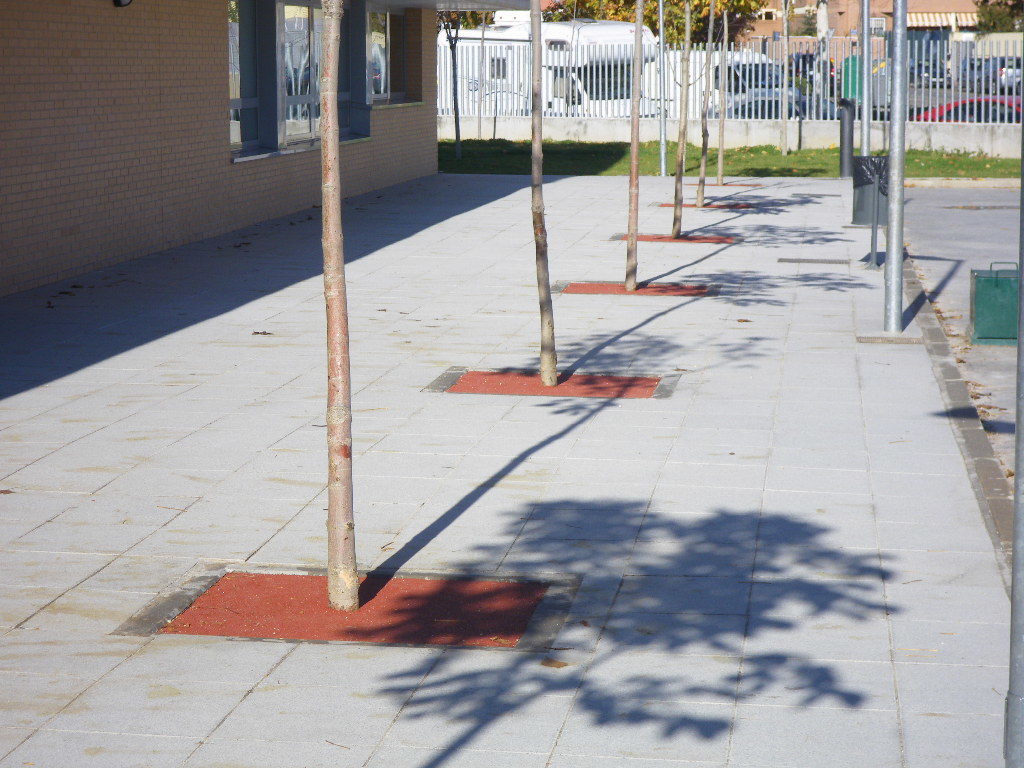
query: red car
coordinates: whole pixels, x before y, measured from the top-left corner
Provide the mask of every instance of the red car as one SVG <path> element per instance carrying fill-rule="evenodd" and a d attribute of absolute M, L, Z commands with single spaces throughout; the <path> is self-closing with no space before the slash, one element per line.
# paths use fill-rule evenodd
<path fill-rule="evenodd" d="M 927 122 L 952 122 L 1008 124 L 1021 122 L 1022 105 L 1020 97 L 1006 96 L 980 96 L 950 102 L 941 106 L 926 110 L 911 116 L 911 120 Z"/>

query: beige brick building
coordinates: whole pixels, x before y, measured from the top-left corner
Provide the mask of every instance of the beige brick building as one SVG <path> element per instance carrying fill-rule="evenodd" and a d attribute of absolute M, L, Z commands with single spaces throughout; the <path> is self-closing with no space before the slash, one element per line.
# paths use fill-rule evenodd
<path fill-rule="evenodd" d="M 930 30 L 952 32 L 975 29 L 977 24 L 977 10 L 974 0 L 908 0 L 908 28 L 912 30 Z M 828 19 L 828 27 L 836 37 L 849 37 L 860 28 L 861 0 L 829 0 L 824 5 Z M 780 34 L 782 29 L 781 4 L 778 0 L 769 0 L 747 37 L 769 36 Z M 791 29 L 795 32 L 804 26 L 802 21 L 806 18 L 811 26 L 815 25 L 820 5 L 816 0 L 791 0 Z M 892 0 L 870 0 L 873 33 L 880 34 L 892 30 Z"/>
<path fill-rule="evenodd" d="M 320 194 L 316 91 L 320 12 L 318 0 L 138 0 L 119 8 L 110 0 L 50 0 L 40 3 L 0 1 L 0 295 L 223 232 L 318 204 Z M 433 9 L 367 7 L 366 0 L 352 0 L 347 6 L 343 45 L 342 108 L 349 127 L 342 148 L 345 194 L 354 194 L 436 172 L 435 15 Z"/>

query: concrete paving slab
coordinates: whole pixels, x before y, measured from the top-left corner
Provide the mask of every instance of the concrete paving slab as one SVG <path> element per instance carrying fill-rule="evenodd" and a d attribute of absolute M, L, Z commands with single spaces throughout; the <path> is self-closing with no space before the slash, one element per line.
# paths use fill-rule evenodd
<path fill-rule="evenodd" d="M 195 739 L 148 735 L 136 735 L 117 733 L 89 733 L 55 730 L 39 730 L 3 760 L 0 766 L 53 765 L 71 764 L 91 768 L 171 768 L 181 765 L 183 760 L 201 744 Z"/>
<path fill-rule="evenodd" d="M 43 763 L 58 748 L 106 764 L 471 768 L 475 766 L 746 766 L 897 765 L 906 768 L 987 765 L 998 751 L 997 681 L 1006 659 L 1007 596 L 926 345 L 861 344 L 855 337 L 879 334 L 882 278 L 851 260 L 866 248 L 866 233 L 848 229 L 849 183 L 780 178 L 743 194 L 763 206 L 743 211 L 692 212 L 711 228 L 737 230 L 744 242 L 728 247 L 644 244 L 642 277 L 722 285 L 718 297 L 641 299 L 556 295 L 556 327 L 563 370 L 680 376 L 671 398 L 624 402 L 452 395 L 421 391 L 447 368 L 536 367 L 536 300 L 527 190 L 522 177 L 438 176 L 351 201 L 346 218 L 352 327 L 358 558 L 364 567 L 579 576 L 580 586 L 563 630 L 540 652 L 435 651 L 178 638 L 112 637 L 109 632 L 198 564 L 224 561 L 322 567 L 325 552 L 323 315 L 318 219 L 265 224 L 95 273 L 87 289 L 45 313 L 36 291 L 9 298 L 0 309 L 0 353 L 18 363 L 0 376 L 0 491 L 0 583 L 8 587 L 0 606 L 0 674 L 21 676 L 4 691 L 13 701 L 0 756 L 21 742 Z M 623 246 L 606 238 L 623 227 L 623 178 L 553 179 L 547 186 L 553 280 L 620 280 Z M 646 203 L 665 200 L 672 182 L 651 177 L 642 184 Z M 645 231 L 667 229 L 671 211 L 645 206 Z M 848 263 L 781 263 L 780 258 L 846 259 Z M 90 333 L 114 323 L 119 335 Z"/>

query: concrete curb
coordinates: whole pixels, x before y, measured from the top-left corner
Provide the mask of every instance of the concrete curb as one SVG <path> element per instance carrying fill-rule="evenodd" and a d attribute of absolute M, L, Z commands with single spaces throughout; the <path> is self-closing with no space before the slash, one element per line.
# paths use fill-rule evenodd
<path fill-rule="evenodd" d="M 914 188 L 943 188 L 976 189 L 988 188 L 1001 189 L 1019 189 L 1021 185 L 1021 178 L 957 178 L 947 177 L 945 178 L 911 178 L 905 179 L 904 186 Z"/>
<path fill-rule="evenodd" d="M 925 300 L 916 317 L 950 419 L 965 462 L 969 478 L 981 511 L 983 520 L 997 552 L 1001 554 L 996 560 L 1008 589 L 1013 526 L 1013 489 L 992 447 L 943 329 L 930 300 Z M 904 280 L 908 301 L 912 302 L 924 289 L 911 264 L 910 254 L 904 262 Z"/>

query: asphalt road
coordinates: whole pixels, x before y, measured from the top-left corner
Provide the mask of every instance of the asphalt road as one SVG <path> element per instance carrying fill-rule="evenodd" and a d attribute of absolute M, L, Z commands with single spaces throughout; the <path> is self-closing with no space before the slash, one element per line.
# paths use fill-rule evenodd
<path fill-rule="evenodd" d="M 970 274 L 972 269 L 986 269 L 995 261 L 1017 262 L 1020 191 L 1011 189 L 910 189 L 906 193 L 905 239 L 914 264 L 940 315 L 965 375 L 977 397 L 976 402 L 997 454 L 1008 469 L 1013 465 L 1015 372 L 1016 348 L 1011 346 L 971 345 L 967 333 L 970 317 Z"/>

